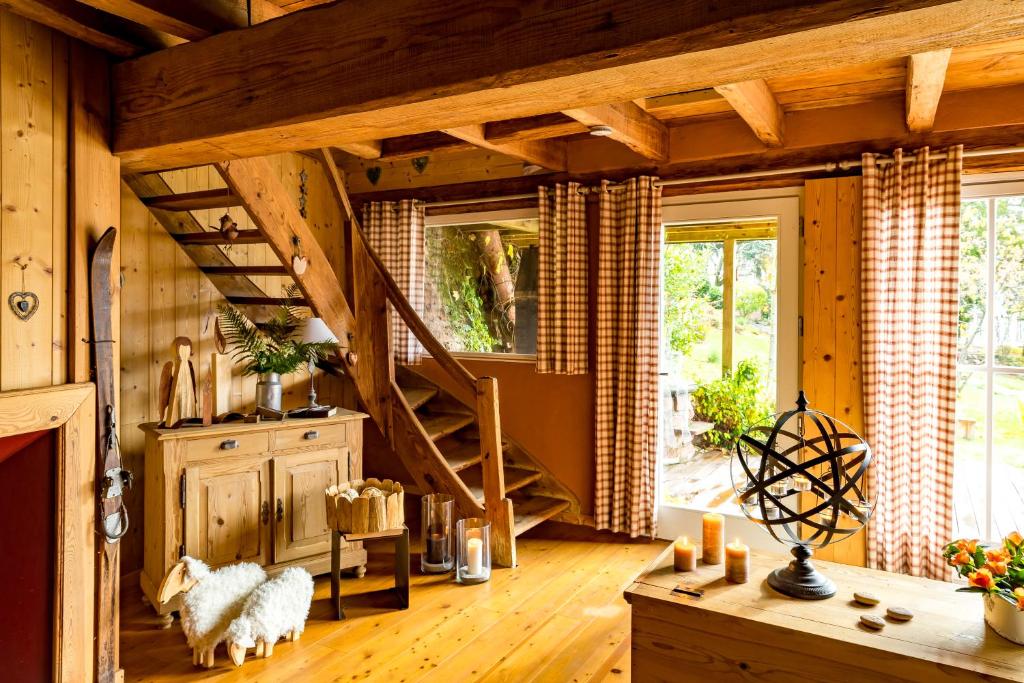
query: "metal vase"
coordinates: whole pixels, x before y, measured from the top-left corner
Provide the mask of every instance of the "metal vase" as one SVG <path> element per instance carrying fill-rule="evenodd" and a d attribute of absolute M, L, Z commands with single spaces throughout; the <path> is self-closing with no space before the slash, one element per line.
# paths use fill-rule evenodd
<path fill-rule="evenodd" d="M 271 409 L 277 411 L 281 411 L 282 399 L 282 386 L 280 374 L 275 372 L 270 372 L 259 375 L 256 390 L 256 402 L 257 406 Z"/>

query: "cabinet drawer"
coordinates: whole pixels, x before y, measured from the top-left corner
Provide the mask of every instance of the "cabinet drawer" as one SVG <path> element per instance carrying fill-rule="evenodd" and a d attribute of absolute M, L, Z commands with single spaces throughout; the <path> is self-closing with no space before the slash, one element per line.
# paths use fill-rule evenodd
<path fill-rule="evenodd" d="M 307 446 L 314 446 L 322 444 L 338 445 L 346 443 L 348 424 L 341 424 L 311 425 L 301 427 L 276 430 L 275 435 L 275 443 L 274 450 L 282 450 Z"/>
<path fill-rule="evenodd" d="M 254 432 L 197 439 L 188 441 L 186 449 L 187 455 L 190 460 L 229 455 L 240 455 L 266 453 L 269 449 L 269 434 L 265 432 Z"/>

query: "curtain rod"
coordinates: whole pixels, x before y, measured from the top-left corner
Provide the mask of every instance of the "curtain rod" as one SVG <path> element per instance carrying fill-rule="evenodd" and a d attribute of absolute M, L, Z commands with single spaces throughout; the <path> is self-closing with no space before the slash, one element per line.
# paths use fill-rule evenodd
<path fill-rule="evenodd" d="M 862 166 L 862 160 L 843 160 L 835 162 L 827 162 L 803 166 L 707 176 L 663 180 L 657 181 L 655 185 L 661 187 L 766 177 L 794 174 L 798 173 L 847 171 Z M 533 199 L 537 197 L 536 192 L 504 196 L 432 202 L 425 203 L 425 208 L 437 208 Z M 1019 153 L 1024 153 L 1024 146 L 968 150 L 963 153 L 964 158 L 986 157 Z M 942 160 L 948 156 L 944 153 L 929 155 L 933 160 Z M 888 157 L 879 160 L 880 165 L 888 165 L 893 163 L 893 159 Z M 907 155 L 903 157 L 904 164 L 915 160 L 915 155 Z M 599 190 L 597 186 L 581 188 L 584 193 Z M 611 184 L 611 189 L 622 188 L 621 183 Z"/>

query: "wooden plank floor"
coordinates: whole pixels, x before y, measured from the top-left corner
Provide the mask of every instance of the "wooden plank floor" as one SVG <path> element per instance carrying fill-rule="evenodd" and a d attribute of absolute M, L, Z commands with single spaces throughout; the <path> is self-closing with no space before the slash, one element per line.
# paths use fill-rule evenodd
<path fill-rule="evenodd" d="M 519 539 L 520 568 L 495 570 L 489 583 L 463 587 L 444 577 L 419 575 L 418 556 L 413 555 L 413 579 L 410 610 L 394 611 L 356 596 L 346 600 L 347 621 L 330 620 L 328 577 L 318 577 L 310 618 L 300 642 L 277 644 L 272 659 L 247 658 L 242 667 L 233 668 L 222 647 L 217 650 L 216 667 L 208 672 L 194 667 L 177 619 L 170 630 L 159 630 L 152 610 L 143 604 L 136 583 L 126 580 L 122 603 L 121 661 L 128 681 L 385 681 L 403 683 L 418 681 L 624 681 L 629 679 L 629 611 L 621 592 L 665 546 L 665 542 L 635 543 L 608 540 L 533 538 Z M 372 554 L 366 578 L 342 581 L 343 595 L 390 586 L 389 556 Z"/>

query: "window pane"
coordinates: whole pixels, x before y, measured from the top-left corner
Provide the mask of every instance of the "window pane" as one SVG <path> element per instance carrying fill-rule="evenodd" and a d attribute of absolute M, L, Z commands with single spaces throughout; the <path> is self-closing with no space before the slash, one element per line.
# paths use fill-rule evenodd
<path fill-rule="evenodd" d="M 1024 197 L 998 198 L 995 203 L 996 223 L 995 323 L 995 364 L 1018 367 L 1024 366 Z"/>
<path fill-rule="evenodd" d="M 448 350 L 455 352 L 514 353 L 534 354 L 536 349 L 536 309 L 538 269 L 537 220 L 503 221 L 501 225 L 485 224 L 427 227 L 425 231 L 426 269 L 424 320 L 430 330 Z"/>
<path fill-rule="evenodd" d="M 702 384 L 722 377 L 723 244 L 719 242 L 690 242 L 665 245 L 664 256 L 664 335 L 670 372 L 693 384 Z"/>
<path fill-rule="evenodd" d="M 1001 538 L 1012 531 L 1024 529 L 1024 375 L 997 372 L 994 376 L 993 399 L 993 535 Z"/>
<path fill-rule="evenodd" d="M 734 368 L 743 360 L 754 363 L 764 381 L 763 388 L 764 398 L 774 402 L 776 394 L 776 374 L 775 361 L 776 339 L 777 261 L 775 240 L 750 240 L 737 242 L 735 249 L 736 279 L 734 292 Z"/>
<path fill-rule="evenodd" d="M 973 200 L 962 202 L 960 235 L 959 306 L 958 364 L 963 365 L 981 365 L 985 362 L 986 332 L 985 312 L 987 291 L 987 248 L 988 204 L 986 200 Z"/>
<path fill-rule="evenodd" d="M 984 372 L 974 371 L 960 371 L 957 378 L 956 431 L 954 470 L 954 535 L 958 537 L 975 538 L 983 537 L 985 531 L 986 489 L 986 451 L 985 447 L 986 433 L 986 381 Z"/>

